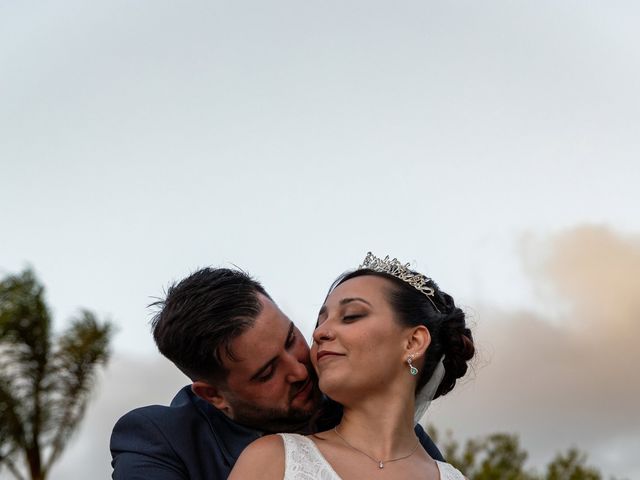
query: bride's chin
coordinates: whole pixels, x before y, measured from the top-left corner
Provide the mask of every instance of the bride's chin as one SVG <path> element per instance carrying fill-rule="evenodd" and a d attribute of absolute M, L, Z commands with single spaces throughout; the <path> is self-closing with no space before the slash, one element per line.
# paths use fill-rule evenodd
<path fill-rule="evenodd" d="M 322 392 L 330 398 L 335 401 L 342 404 L 348 403 L 350 399 L 354 396 L 353 387 L 346 379 L 335 376 L 327 376 L 319 378 L 319 387 Z"/>
<path fill-rule="evenodd" d="M 341 390 L 340 385 L 345 383 L 335 376 L 337 375 L 325 374 L 319 376 L 318 380 L 318 384 L 319 388 L 323 393 L 333 399 L 333 394 L 337 393 Z"/>

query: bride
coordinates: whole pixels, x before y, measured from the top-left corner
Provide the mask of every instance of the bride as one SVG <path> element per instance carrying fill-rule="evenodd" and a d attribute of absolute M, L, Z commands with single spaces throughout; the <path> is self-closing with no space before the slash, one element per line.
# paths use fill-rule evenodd
<path fill-rule="evenodd" d="M 319 377 L 319 385 L 324 394 L 343 406 L 343 417 L 335 428 L 309 436 L 293 434 L 270 435 L 257 440 L 244 450 L 230 475 L 229 479 L 302 479 L 346 480 L 367 478 L 394 479 L 456 480 L 465 478 L 454 466 L 434 460 L 422 449 L 414 431 L 414 416 L 418 419 L 430 401 L 450 391 L 467 370 L 467 363 L 475 353 L 471 332 L 466 326 L 464 312 L 455 306 L 454 301 L 429 278 L 410 269 L 396 260 L 380 259 L 369 253 L 360 268 L 342 276 L 334 283 L 319 313 L 317 327 L 314 332 L 311 358 Z"/>

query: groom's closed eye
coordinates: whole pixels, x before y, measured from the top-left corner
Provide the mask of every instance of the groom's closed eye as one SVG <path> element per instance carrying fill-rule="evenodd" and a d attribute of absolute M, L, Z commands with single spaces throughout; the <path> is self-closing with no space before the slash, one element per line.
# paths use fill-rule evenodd
<path fill-rule="evenodd" d="M 272 378 L 275 372 L 275 367 L 272 363 L 270 366 L 264 374 L 260 375 L 257 379 L 259 382 L 265 382 Z"/>
<path fill-rule="evenodd" d="M 279 356 L 275 356 L 265 364 L 252 376 L 250 380 L 264 383 L 271 379 L 275 373 L 278 364 Z M 284 343 L 284 347 L 287 351 L 292 347 L 296 340 L 296 331 L 293 323 L 291 321 L 286 339 Z"/>

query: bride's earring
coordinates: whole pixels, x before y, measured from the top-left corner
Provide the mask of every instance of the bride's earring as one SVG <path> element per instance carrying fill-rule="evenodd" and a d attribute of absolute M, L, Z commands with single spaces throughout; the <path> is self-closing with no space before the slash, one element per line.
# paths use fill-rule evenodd
<path fill-rule="evenodd" d="M 409 372 L 412 376 L 416 376 L 418 374 L 418 370 L 413 364 L 414 355 L 412 354 L 410 354 L 407 358 L 407 360 L 406 360 L 409 367 Z"/>

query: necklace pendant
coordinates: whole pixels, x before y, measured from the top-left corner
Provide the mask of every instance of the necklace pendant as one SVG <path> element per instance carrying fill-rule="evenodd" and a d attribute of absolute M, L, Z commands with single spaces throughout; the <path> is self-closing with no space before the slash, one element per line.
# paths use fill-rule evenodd
<path fill-rule="evenodd" d="M 379 461 L 379 469 L 383 469 L 384 468 L 384 464 L 383 461 Z"/>

